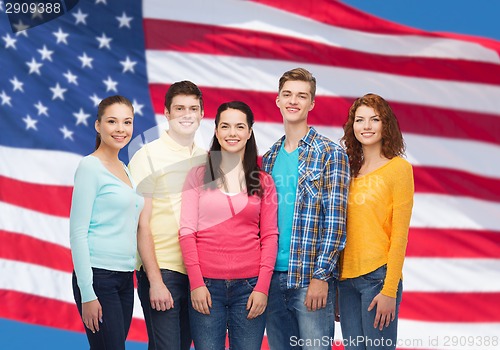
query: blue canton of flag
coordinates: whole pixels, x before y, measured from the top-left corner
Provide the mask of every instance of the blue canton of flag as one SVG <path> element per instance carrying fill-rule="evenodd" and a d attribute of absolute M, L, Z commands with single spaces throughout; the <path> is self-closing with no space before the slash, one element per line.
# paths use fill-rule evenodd
<path fill-rule="evenodd" d="M 135 111 L 135 135 L 156 125 L 149 95 L 144 53 L 144 37 L 142 23 L 142 2 L 132 0 L 86 0 L 81 2 L 69 12 L 51 21 L 32 28 L 20 18 L 18 23 L 11 23 L 15 29 L 29 28 L 13 33 L 5 11 L 5 3 L 0 10 L 0 64 L 2 72 L 0 79 L 0 112 L 2 116 L 2 133 L 0 145 L 21 148 L 68 151 L 84 155 L 92 152 L 95 135 L 94 123 L 98 104 L 105 97 L 117 94 L 124 95 L 133 102 Z M 128 154 L 121 152 L 122 160 L 127 161 Z M 33 16 L 44 16 L 34 12 Z"/>

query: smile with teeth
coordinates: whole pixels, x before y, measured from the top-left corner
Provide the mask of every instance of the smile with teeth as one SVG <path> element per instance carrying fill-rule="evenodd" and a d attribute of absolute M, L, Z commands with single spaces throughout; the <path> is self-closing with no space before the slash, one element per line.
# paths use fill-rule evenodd
<path fill-rule="evenodd" d="M 226 141 L 226 143 L 228 143 L 230 145 L 236 145 L 239 141 L 240 140 L 232 139 L 228 139 L 224 141 Z"/>
<path fill-rule="evenodd" d="M 194 123 L 191 121 L 181 121 L 183 122 L 178 122 L 183 126 L 190 126 Z"/>
<path fill-rule="evenodd" d="M 368 132 L 366 133 L 361 133 L 361 135 L 366 137 L 370 137 L 376 134 L 373 132 Z"/>
<path fill-rule="evenodd" d="M 127 138 L 125 137 L 127 136 L 112 136 L 113 138 L 114 139 L 118 141 L 122 141 Z"/>

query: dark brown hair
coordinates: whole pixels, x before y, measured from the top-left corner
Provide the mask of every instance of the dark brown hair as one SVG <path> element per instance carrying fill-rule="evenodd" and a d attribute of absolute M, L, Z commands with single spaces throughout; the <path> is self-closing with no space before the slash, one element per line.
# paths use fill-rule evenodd
<path fill-rule="evenodd" d="M 186 95 L 190 96 L 191 95 L 195 96 L 199 100 L 200 104 L 201 111 L 203 111 L 204 106 L 203 105 L 203 98 L 202 93 L 198 86 L 190 81 L 181 81 L 173 83 L 169 88 L 166 93 L 165 97 L 165 101 L 164 105 L 170 113 L 170 109 L 172 102 L 173 98 L 178 95 Z"/>
<path fill-rule="evenodd" d="M 248 196 L 255 195 L 262 196 L 262 188 L 260 180 L 260 169 L 257 162 L 258 152 L 256 142 L 253 131 L 246 144 L 243 159 L 243 168 L 245 176 L 245 180 Z M 208 155 L 205 169 L 204 182 L 208 188 L 215 188 L 218 184 L 223 183 L 225 178 L 220 166 L 221 162 L 221 146 L 216 136 L 214 134 Z M 218 127 L 221 113 L 229 109 L 234 109 L 240 111 L 245 114 L 248 127 L 251 129 L 254 123 L 254 115 L 251 109 L 246 103 L 239 101 L 233 101 L 221 104 L 218 108 L 215 120 L 215 126 Z"/>
<path fill-rule="evenodd" d="M 132 104 L 130 100 L 123 96 L 119 95 L 113 95 L 115 96 L 110 96 L 104 99 L 99 103 L 97 111 L 97 121 L 101 122 L 101 119 L 105 112 L 108 107 L 115 104 L 123 104 L 129 107 L 134 114 L 134 109 Z M 101 142 L 101 138 L 99 133 L 97 133 L 96 138 L 95 151 L 99 148 Z"/>

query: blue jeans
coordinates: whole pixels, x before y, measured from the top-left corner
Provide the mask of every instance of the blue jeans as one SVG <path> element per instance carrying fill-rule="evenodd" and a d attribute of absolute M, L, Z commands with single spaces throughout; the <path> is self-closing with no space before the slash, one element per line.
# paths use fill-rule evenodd
<path fill-rule="evenodd" d="M 189 283 L 187 275 L 174 271 L 163 269 L 161 271 L 163 281 L 170 292 L 174 301 L 174 308 L 164 311 L 157 311 L 151 307 L 149 292 L 150 286 L 147 276 L 142 267 L 141 270 L 136 272 L 138 283 L 138 294 L 142 306 L 149 340 L 148 345 L 148 350 L 189 350 L 192 342 L 190 331 L 189 322 L 188 302 L 189 296 Z"/>
<path fill-rule="evenodd" d="M 225 350 L 226 331 L 228 331 L 229 343 L 230 349 L 243 350 L 260 350 L 264 334 L 266 318 L 266 311 L 255 319 L 247 319 L 248 311 L 246 307 L 248 299 L 254 288 L 257 282 L 257 278 L 229 280 L 211 279 L 204 278 L 205 284 L 211 295 L 212 305 L 209 315 L 199 313 L 190 306 L 190 311 L 191 329 L 196 350 Z"/>
<path fill-rule="evenodd" d="M 93 288 L 95 293 L 102 308 L 102 322 L 99 326 L 100 330 L 93 334 L 88 328 L 84 326 L 91 350 L 100 350 L 108 349 L 125 350 L 125 343 L 132 319 L 134 297 L 133 272 L 123 272 L 113 271 L 97 268 L 92 268 L 93 274 Z M 77 279 L 74 271 L 72 281 L 74 298 L 80 315 L 82 315 L 82 302 L 80 290 L 77 284 Z"/>
<path fill-rule="evenodd" d="M 340 282 L 339 287 L 339 299 L 340 319 L 345 348 L 347 350 L 395 349 L 397 341 L 397 330 L 399 307 L 402 296 L 402 281 L 399 282 L 398 290 L 396 300 L 396 315 L 395 320 L 391 322 L 389 326 L 381 331 L 373 326 L 376 313 L 376 307 L 369 312 L 367 310 L 374 297 L 379 294 L 382 289 L 386 274 L 386 267 L 385 265 L 361 277 L 347 279 Z"/>
<path fill-rule="evenodd" d="M 336 290 L 336 286 L 334 282 L 329 282 L 328 298 L 326 307 L 315 311 L 308 311 L 304 303 L 307 291 L 307 287 L 295 289 L 288 289 L 286 284 L 287 278 L 287 272 L 274 271 L 272 279 L 269 294 L 267 332 L 268 342 L 271 350 L 300 349 L 314 350 L 325 349 L 331 350 L 334 336 L 334 303 Z"/>

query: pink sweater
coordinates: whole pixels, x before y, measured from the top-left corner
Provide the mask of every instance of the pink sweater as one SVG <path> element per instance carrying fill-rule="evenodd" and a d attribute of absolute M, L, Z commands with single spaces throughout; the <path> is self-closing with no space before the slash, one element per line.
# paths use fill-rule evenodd
<path fill-rule="evenodd" d="M 218 189 L 204 189 L 203 182 L 204 166 L 193 169 L 187 177 L 182 197 L 182 201 L 179 238 L 184 261 L 189 277 L 191 291 L 204 285 L 203 277 L 217 279 L 238 279 L 258 277 L 258 281 L 254 290 L 261 292 L 267 295 L 274 267 L 277 251 L 278 232 L 277 227 L 277 196 L 272 177 L 262 171 L 260 175 L 263 191 L 263 196 L 249 196 L 244 192 L 233 195 L 227 195 Z"/>

